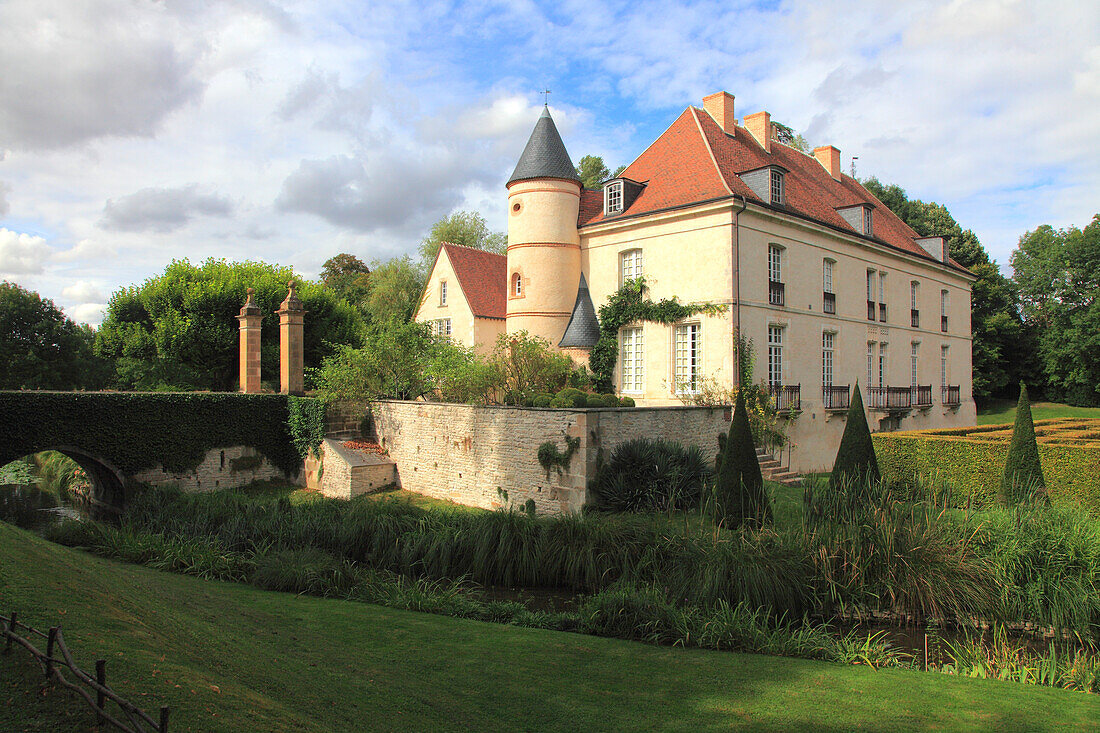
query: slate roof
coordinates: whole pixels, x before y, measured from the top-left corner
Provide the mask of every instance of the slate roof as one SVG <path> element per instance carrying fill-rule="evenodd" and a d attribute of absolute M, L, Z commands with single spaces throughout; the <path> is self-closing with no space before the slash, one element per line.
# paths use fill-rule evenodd
<path fill-rule="evenodd" d="M 507 183 L 538 178 L 554 178 L 581 181 L 572 163 L 547 107 L 543 111 L 538 120 L 513 173 Z"/>
<path fill-rule="evenodd" d="M 461 289 L 475 317 L 504 319 L 506 315 L 507 285 L 507 263 L 506 256 L 455 244 L 445 243 L 441 246 L 441 252 L 445 252 L 456 274 Z"/>
<path fill-rule="evenodd" d="M 690 106 L 673 122 L 671 126 L 623 171 L 621 176 L 645 183 L 645 187 L 625 211 L 608 217 L 603 216 L 602 191 L 583 190 L 577 225 L 581 226 L 741 195 L 752 203 L 792 214 L 850 234 L 861 236 L 838 212 L 837 208 L 867 203 L 874 207 L 873 240 L 925 259 L 937 261 L 914 240 L 920 236 L 853 178 L 843 174 L 838 182 L 814 157 L 772 140 L 770 155 L 744 127 L 737 127 L 733 136 L 725 133 L 707 112 Z M 784 178 L 786 202 L 782 207 L 760 199 L 738 175 L 769 165 L 779 165 L 788 171 Z M 952 261 L 952 265 L 965 272 L 965 268 Z"/>
<path fill-rule="evenodd" d="M 570 320 L 559 344 L 560 348 L 592 348 L 599 339 L 599 324 L 585 277 L 582 272 L 580 278 L 577 296 Z"/>

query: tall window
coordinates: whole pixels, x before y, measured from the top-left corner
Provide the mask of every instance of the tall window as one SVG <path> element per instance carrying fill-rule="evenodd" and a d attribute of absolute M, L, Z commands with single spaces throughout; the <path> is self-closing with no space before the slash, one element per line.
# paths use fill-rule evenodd
<path fill-rule="evenodd" d="M 771 199 L 771 203 L 776 204 L 784 204 L 784 182 L 782 172 L 772 168 L 771 173 L 770 187 Z"/>
<path fill-rule="evenodd" d="M 768 250 L 768 273 L 770 282 L 782 282 L 782 248 L 777 245 L 769 245 Z"/>
<path fill-rule="evenodd" d="M 873 236 L 873 210 L 868 207 L 863 207 L 863 233 L 868 237 Z"/>
<path fill-rule="evenodd" d="M 783 328 L 778 326 L 768 326 L 768 366 L 769 384 L 774 385 L 782 385 L 783 381 Z"/>
<path fill-rule="evenodd" d="M 623 208 L 623 181 L 616 181 L 610 183 L 605 186 L 605 214 L 612 214 L 621 212 Z"/>
<path fill-rule="evenodd" d="M 878 381 L 880 387 L 887 385 L 887 343 L 879 343 L 878 360 Z"/>
<path fill-rule="evenodd" d="M 941 331 L 946 332 L 948 331 L 948 318 L 949 298 L 949 294 L 947 290 L 941 290 Z"/>
<path fill-rule="evenodd" d="M 621 275 L 620 284 L 626 283 L 627 281 L 641 277 L 643 273 L 642 249 L 633 249 L 624 252 L 620 255 L 621 271 Z"/>
<path fill-rule="evenodd" d="M 943 345 L 941 349 L 940 376 L 941 387 L 947 386 L 948 382 L 948 368 L 949 346 Z"/>
<path fill-rule="evenodd" d="M 833 271 L 834 261 L 830 259 L 823 259 L 823 289 L 825 293 L 833 293 Z"/>
<path fill-rule="evenodd" d="M 677 325 L 674 334 L 674 378 L 676 391 L 683 393 L 693 393 L 698 391 L 701 375 L 702 363 L 701 340 L 701 327 L 699 323 Z"/>
<path fill-rule="evenodd" d="M 440 306 L 447 306 L 447 281 L 443 280 L 445 281 L 440 281 L 440 294 L 439 296 Z"/>
<path fill-rule="evenodd" d="M 823 332 L 822 337 L 822 386 L 831 386 L 833 383 L 833 376 L 835 333 L 829 332 Z"/>
<path fill-rule="evenodd" d="M 875 342 L 868 342 L 867 345 L 866 368 L 866 386 L 869 390 L 874 384 L 873 378 L 874 368 Z"/>
<path fill-rule="evenodd" d="M 620 358 L 622 379 L 621 390 L 625 392 L 640 393 L 644 391 L 644 355 L 643 328 L 624 328 L 622 332 L 622 341 Z"/>
<path fill-rule="evenodd" d="M 521 297 L 523 293 L 522 290 L 522 278 L 519 272 L 513 273 L 512 277 L 511 294 L 515 297 Z"/>
<path fill-rule="evenodd" d="M 867 316 L 868 320 L 872 321 L 876 320 L 877 310 L 875 294 L 876 294 L 876 271 L 868 269 L 867 272 L 866 288 L 867 306 Z"/>
<path fill-rule="evenodd" d="M 919 328 L 920 324 L 919 299 L 919 291 L 920 285 L 918 281 L 914 280 L 911 283 L 911 326 L 914 328 Z"/>
<path fill-rule="evenodd" d="M 911 342 L 911 385 L 916 386 L 919 382 L 919 342 Z"/>
<path fill-rule="evenodd" d="M 885 291 L 886 273 L 879 271 L 879 303 L 886 303 L 885 295 Z"/>

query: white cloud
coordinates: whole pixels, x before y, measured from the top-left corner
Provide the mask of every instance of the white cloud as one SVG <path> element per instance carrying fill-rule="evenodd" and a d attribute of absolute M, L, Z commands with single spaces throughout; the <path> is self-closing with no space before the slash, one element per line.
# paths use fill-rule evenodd
<path fill-rule="evenodd" d="M 100 303 L 88 302 L 69 308 L 64 309 L 68 316 L 78 323 L 85 323 L 94 326 L 100 325 L 105 315 L 106 303 Z"/>
<path fill-rule="evenodd" d="M 227 198 L 216 194 L 199 192 L 197 183 L 177 188 L 146 188 L 118 199 L 108 199 L 100 225 L 108 229 L 134 232 L 149 231 L 165 233 L 182 227 L 199 215 L 226 217 L 232 213 L 234 204 Z"/>
<path fill-rule="evenodd" d="M 80 280 L 62 290 L 62 294 L 65 298 L 86 303 L 90 301 L 100 301 L 104 300 L 104 296 L 98 287 L 90 281 Z"/>
<path fill-rule="evenodd" d="M 52 261 L 64 263 L 86 261 L 101 261 L 113 259 L 117 254 L 115 248 L 105 243 L 91 239 L 85 239 L 80 241 L 70 249 L 53 254 Z"/>
<path fill-rule="evenodd" d="M 11 192 L 11 186 L 3 181 L 0 181 L 0 217 L 7 215 L 10 209 L 10 205 L 7 199 L 7 194 Z"/>
<path fill-rule="evenodd" d="M 50 258 L 51 251 L 44 238 L 11 231 L 5 228 L 0 228 L 0 274 L 7 275 L 25 275 L 42 273 L 46 262 Z"/>

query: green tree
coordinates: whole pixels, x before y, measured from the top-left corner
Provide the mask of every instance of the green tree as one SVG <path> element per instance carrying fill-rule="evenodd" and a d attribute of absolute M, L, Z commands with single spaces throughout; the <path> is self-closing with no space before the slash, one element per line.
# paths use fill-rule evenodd
<path fill-rule="evenodd" d="M 255 288 L 255 299 L 262 312 L 261 371 L 270 382 L 278 380 L 278 318 L 275 313 L 287 292 L 288 280 L 298 281 L 298 294 L 307 312 L 304 333 L 305 366 L 316 367 L 338 344 L 358 344 L 363 320 L 357 311 L 324 286 L 298 277 L 291 268 L 251 261 L 241 262 L 209 259 L 197 266 L 184 259 L 171 262 L 162 274 L 112 294 L 104 322 L 95 338 L 96 353 L 116 361 L 115 386 L 131 389 L 201 389 L 231 391 L 238 388 L 239 362 L 239 312 L 249 287 Z"/>
<path fill-rule="evenodd" d="M 382 325 L 387 323 L 411 321 L 419 306 L 425 283 L 425 272 L 406 255 L 383 262 L 378 260 L 372 263 L 372 272 L 370 276 L 370 291 L 365 304 L 365 310 L 370 323 Z"/>
<path fill-rule="evenodd" d="M 963 229 L 944 206 L 936 203 L 909 199 L 905 191 L 897 185 L 884 185 L 874 177 L 862 182 L 865 187 L 921 236 L 943 236 L 948 244 L 951 257 L 978 277 L 972 286 L 971 301 L 972 359 L 973 395 L 979 400 L 1005 395 L 1012 386 L 1023 379 L 1034 379 L 1038 366 L 1036 357 L 1037 337 L 1025 324 L 1020 311 L 1019 295 L 1014 283 L 1002 274 L 972 231 Z"/>
<path fill-rule="evenodd" d="M 321 282 L 350 303 L 357 306 L 364 305 L 369 295 L 370 281 L 370 270 L 365 263 L 356 256 L 346 253 L 336 255 L 325 262 L 321 274 Z"/>
<path fill-rule="evenodd" d="M 626 166 L 620 166 L 612 174 L 601 156 L 585 155 L 580 160 L 576 166 L 576 170 L 584 187 L 590 189 L 600 188 L 601 184 L 608 179 L 618 177 L 625 170 Z"/>
<path fill-rule="evenodd" d="M 744 398 L 744 390 L 739 390 L 729 432 L 725 441 L 723 455 L 718 469 L 715 493 L 715 519 L 728 528 L 759 527 L 771 519 L 770 503 L 764 488 L 762 476 L 753 440 Z"/>
<path fill-rule="evenodd" d="M 847 415 L 845 427 L 830 478 L 830 483 L 834 488 L 866 482 L 878 482 L 881 478 L 867 421 L 860 389 L 857 380 Z"/>
<path fill-rule="evenodd" d="M 1021 382 L 1012 438 L 1002 479 L 999 497 L 1005 505 L 1014 505 L 1040 498 L 1045 499 L 1045 483 L 1041 467 L 1034 427 L 1026 385 Z"/>
<path fill-rule="evenodd" d="M 431 267 L 442 243 L 450 243 L 501 254 L 505 252 L 507 245 L 507 234 L 490 230 L 484 218 L 478 212 L 458 211 L 436 222 L 432 227 L 428 236 L 423 239 L 420 244 L 421 261 L 425 270 Z"/>
<path fill-rule="evenodd" d="M 1039 334 L 1039 353 L 1048 396 L 1078 406 L 1100 406 L 1100 213 L 1083 229 L 1072 227 L 1058 231 L 1047 225 L 1023 235 L 1011 258 L 1015 282 L 1019 289 L 1024 315 L 1029 325 Z"/>
<path fill-rule="evenodd" d="M 76 325 L 53 302 L 10 282 L 2 281 L 0 285 L 0 365 L 0 389 L 50 389 L 54 390 L 95 389 L 103 387 L 110 368 L 95 356 L 92 349 L 95 334 L 89 327 Z"/>

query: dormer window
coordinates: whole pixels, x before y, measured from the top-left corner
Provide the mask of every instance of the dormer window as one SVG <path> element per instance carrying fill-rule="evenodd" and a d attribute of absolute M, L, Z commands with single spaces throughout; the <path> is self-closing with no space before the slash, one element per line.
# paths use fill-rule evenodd
<path fill-rule="evenodd" d="M 770 203 L 780 205 L 784 204 L 784 180 L 782 171 L 773 168 L 771 169 L 770 184 Z"/>
<path fill-rule="evenodd" d="M 605 197 L 605 202 L 604 211 L 605 215 L 617 214 L 623 212 L 623 187 L 624 185 L 622 180 L 615 180 L 606 184 L 604 189 Z"/>
<path fill-rule="evenodd" d="M 873 237 L 873 206 L 866 204 L 859 204 L 851 206 L 841 207 L 836 210 L 840 215 L 854 230 L 863 235 L 869 237 Z"/>
<path fill-rule="evenodd" d="M 873 236 L 873 209 L 869 207 L 864 207 L 863 212 L 863 234 L 869 237 Z"/>

